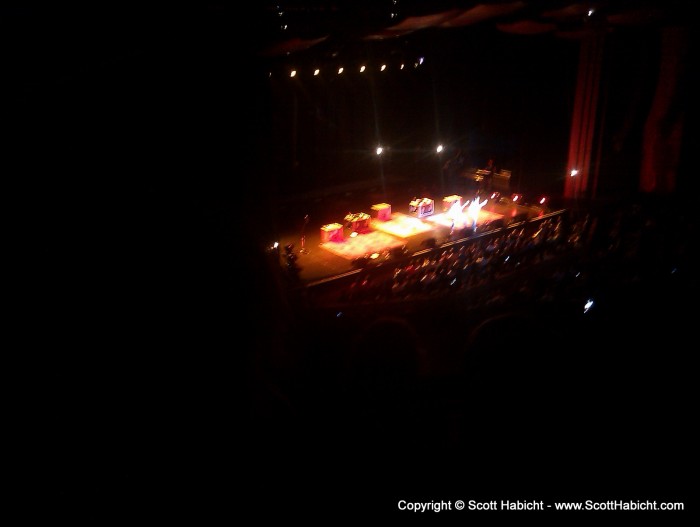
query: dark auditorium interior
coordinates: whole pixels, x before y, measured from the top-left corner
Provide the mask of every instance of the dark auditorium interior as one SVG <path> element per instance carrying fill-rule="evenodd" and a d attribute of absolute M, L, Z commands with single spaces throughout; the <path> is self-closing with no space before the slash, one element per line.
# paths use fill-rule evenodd
<path fill-rule="evenodd" d="M 698 280 L 693 234 L 698 232 L 696 151 L 696 48 L 691 2 L 650 0 L 294 0 L 287 2 L 207 2 L 195 4 L 0 7 L 5 75 L 6 170 L 24 189 L 20 224 L 28 228 L 27 281 L 33 328 L 29 335 L 47 378 L 34 393 L 39 502 L 30 512 L 93 522 L 174 518 L 235 520 L 245 514 L 331 520 L 421 516 L 398 508 L 397 502 L 518 500 L 571 501 L 642 500 L 691 503 L 688 480 L 694 447 L 692 371 Z M 467 521 L 475 512 L 450 510 L 439 513 Z"/>

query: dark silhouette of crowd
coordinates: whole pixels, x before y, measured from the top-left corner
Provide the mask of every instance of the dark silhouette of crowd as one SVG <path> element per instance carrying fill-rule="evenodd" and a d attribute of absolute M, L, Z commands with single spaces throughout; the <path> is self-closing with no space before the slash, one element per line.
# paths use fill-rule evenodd
<path fill-rule="evenodd" d="M 384 272 L 369 271 L 359 274 L 349 286 L 339 288 L 338 303 L 377 302 L 392 300 L 406 300 L 436 296 L 446 292 L 456 292 L 473 289 L 495 282 L 504 280 L 514 272 L 552 259 L 570 249 L 575 251 L 580 245 L 580 231 L 586 228 L 586 219 L 570 224 L 567 234 L 564 230 L 562 215 L 529 224 L 498 231 L 494 235 L 473 240 L 467 240 L 460 244 L 411 258 L 404 264 Z"/>
<path fill-rule="evenodd" d="M 477 238 L 392 260 L 375 268 L 360 270 L 345 283 L 296 296 L 291 304 L 289 361 L 284 369 L 267 370 L 260 390 L 276 397 L 273 407 L 257 408 L 253 426 L 272 450 L 280 443 L 304 453 L 326 477 L 329 471 L 361 472 L 376 462 L 391 472 L 392 491 L 440 487 L 432 478 L 470 489 L 477 479 L 484 488 L 521 488 L 525 475 L 550 489 L 555 481 L 564 481 L 579 493 L 598 471 L 611 471 L 633 489 L 674 471 L 665 459 L 678 464 L 687 440 L 687 358 L 682 341 L 691 334 L 693 316 L 682 308 L 682 297 L 698 291 L 690 248 L 696 221 L 667 202 L 642 201 L 571 211 L 493 231 Z M 367 496 L 387 491 L 376 481 L 365 481 Z M 613 479 L 598 483 L 600 489 L 613 484 Z M 506 473 L 515 475 L 506 483 L 499 479 Z M 641 455 L 647 456 L 644 466 L 634 461 Z M 665 341 L 661 346 L 650 343 L 659 337 Z"/>

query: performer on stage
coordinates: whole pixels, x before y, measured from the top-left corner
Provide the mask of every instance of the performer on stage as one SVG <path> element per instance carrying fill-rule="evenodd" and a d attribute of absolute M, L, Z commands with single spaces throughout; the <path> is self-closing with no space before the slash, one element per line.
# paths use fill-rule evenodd
<path fill-rule="evenodd" d="M 464 222 L 463 206 L 461 206 L 459 201 L 455 201 L 450 208 L 447 214 L 451 221 L 450 235 L 452 235 L 454 231 L 455 225 L 457 221 Z"/>
<path fill-rule="evenodd" d="M 473 230 L 476 230 L 477 226 L 477 222 L 480 210 L 489 200 L 485 200 L 480 203 L 478 195 L 469 205 L 467 211 L 467 218 L 471 221 Z"/>
<path fill-rule="evenodd" d="M 478 217 L 481 209 L 489 200 L 480 201 L 478 194 L 471 203 L 469 201 L 462 205 L 457 201 L 453 203 L 446 215 L 451 221 L 450 235 L 453 233 L 456 223 L 471 224 L 473 230 L 476 230 Z M 468 206 L 466 214 L 463 212 L 465 207 Z"/>

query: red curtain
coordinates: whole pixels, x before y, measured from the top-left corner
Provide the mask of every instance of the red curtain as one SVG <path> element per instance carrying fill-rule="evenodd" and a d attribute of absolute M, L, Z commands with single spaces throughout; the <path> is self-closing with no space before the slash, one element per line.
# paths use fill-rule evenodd
<path fill-rule="evenodd" d="M 667 28 L 662 31 L 661 50 L 661 58 L 658 81 L 652 105 L 645 124 L 643 139 L 643 147 L 640 177 L 640 190 L 649 193 L 670 193 L 675 190 L 680 154 L 684 115 L 684 109 L 679 88 L 682 78 L 685 74 L 687 41 L 686 31 L 682 28 Z"/>
<path fill-rule="evenodd" d="M 571 129 L 567 172 L 565 180 L 564 196 L 570 198 L 585 197 L 588 193 L 588 187 L 592 177 L 591 170 L 592 166 L 591 159 L 596 126 L 596 120 L 604 42 L 604 34 L 599 31 L 593 31 L 582 41 L 581 46 L 574 107 Z M 568 176 L 574 168 L 578 174 L 572 178 Z M 593 175 L 594 181 L 597 176 Z"/>

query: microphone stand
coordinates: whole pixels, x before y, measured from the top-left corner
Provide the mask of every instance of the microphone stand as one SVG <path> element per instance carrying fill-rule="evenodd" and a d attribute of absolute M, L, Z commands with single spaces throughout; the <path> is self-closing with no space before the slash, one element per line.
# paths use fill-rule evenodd
<path fill-rule="evenodd" d="M 306 250 L 305 243 L 305 228 L 309 221 L 309 214 L 305 215 L 303 224 L 301 230 L 301 235 L 300 246 L 301 244 L 300 254 L 308 254 L 309 252 L 307 248 Z"/>

